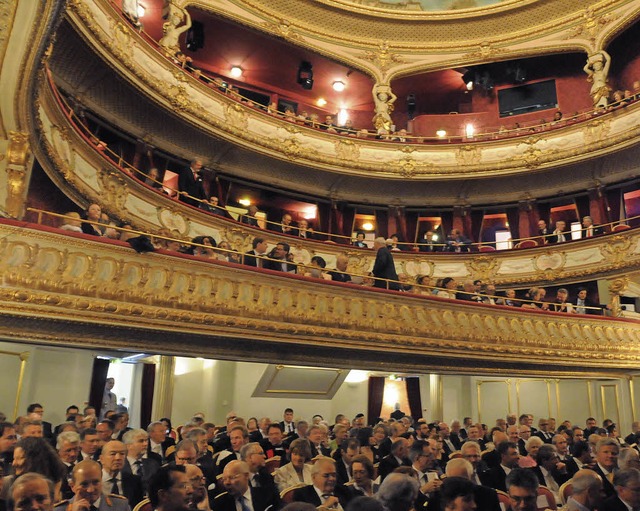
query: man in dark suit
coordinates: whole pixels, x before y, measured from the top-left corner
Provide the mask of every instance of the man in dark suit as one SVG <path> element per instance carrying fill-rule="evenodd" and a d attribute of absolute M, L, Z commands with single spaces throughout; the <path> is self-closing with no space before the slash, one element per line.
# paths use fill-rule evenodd
<path fill-rule="evenodd" d="M 298 226 L 296 235 L 301 238 L 308 239 L 317 239 L 316 233 L 314 231 L 310 226 L 308 221 L 306 219 L 302 219 L 297 222 Z"/>
<path fill-rule="evenodd" d="M 208 200 L 203 184 L 203 180 L 201 174 L 201 170 L 203 166 L 202 161 L 198 159 L 193 159 L 189 168 L 181 172 L 178 179 L 179 197 L 180 201 L 199 208 L 203 200 Z"/>
<path fill-rule="evenodd" d="M 106 443 L 103 447 L 100 457 L 100 462 L 102 466 L 102 475 L 103 489 L 106 494 L 124 495 L 132 508 L 144 498 L 141 477 L 128 473 L 123 473 L 127 452 L 126 446 L 120 441 L 115 440 Z"/>
<path fill-rule="evenodd" d="M 483 485 L 491 487 L 497 490 L 506 491 L 506 479 L 509 473 L 514 469 L 518 467 L 518 463 L 519 455 L 516 444 L 506 441 L 498 444 L 496 450 L 500 457 L 500 464 L 490 469 L 489 472 L 480 477 Z"/>
<path fill-rule="evenodd" d="M 275 248 L 271 250 L 267 256 L 269 259 L 264 261 L 263 268 L 276 271 L 280 271 L 290 273 L 296 273 L 296 265 L 291 263 L 289 260 L 290 246 L 286 243 L 282 242 L 277 244 Z"/>
<path fill-rule="evenodd" d="M 271 492 L 275 494 L 273 498 L 278 500 L 279 496 L 279 491 L 273 477 L 266 468 L 265 463 L 266 457 L 264 451 L 259 443 L 251 442 L 242 447 L 240 451 L 242 460 L 247 464 L 249 471 L 249 486 L 259 488 L 265 493 Z"/>
<path fill-rule="evenodd" d="M 149 492 L 149 497 L 152 509 L 156 511 L 183 511 L 189 508 L 192 503 L 193 487 L 189 482 L 185 467 L 173 465 L 166 465 L 157 471 L 150 483 Z"/>
<path fill-rule="evenodd" d="M 407 458 L 409 446 L 407 439 L 400 437 L 391 444 L 391 453 L 380 460 L 378 472 L 382 483 L 383 479 L 394 470 L 401 466 L 411 466 L 411 461 Z"/>
<path fill-rule="evenodd" d="M 640 471 L 634 468 L 620 469 L 613 478 L 613 484 L 616 494 L 606 499 L 598 509 L 600 511 L 624 511 L 640 509 Z"/>
<path fill-rule="evenodd" d="M 265 260 L 259 258 L 258 256 L 265 256 L 268 247 L 267 243 L 265 239 L 260 237 L 255 237 L 252 242 L 252 250 L 245 253 L 243 263 L 248 266 L 263 268 Z"/>
<path fill-rule="evenodd" d="M 570 478 L 576 473 L 578 472 L 579 468 L 574 458 L 570 455 L 568 447 L 568 442 L 565 436 L 561 434 L 558 434 L 553 437 L 552 441 L 552 445 L 556 447 L 560 461 L 560 462 L 564 464 L 566 468 L 566 471 Z"/>
<path fill-rule="evenodd" d="M 541 418 L 539 421 L 539 429 L 534 435 L 542 439 L 544 443 L 548 444 L 552 443 L 553 434 L 547 431 L 549 427 L 549 419 Z"/>
<path fill-rule="evenodd" d="M 558 503 L 560 501 L 559 492 L 559 487 L 571 478 L 566 472 L 566 466 L 560 462 L 556 448 L 552 445 L 544 444 L 538 450 L 536 457 L 537 466 L 530 469 L 537 477 L 540 485 L 546 486 L 554 495 Z"/>
<path fill-rule="evenodd" d="M 148 493 L 148 488 L 150 480 L 162 465 L 162 459 L 160 455 L 148 451 L 149 440 L 148 433 L 142 429 L 132 429 L 123 435 L 123 441 L 127 449 L 127 455 L 122 472 L 132 474 L 140 477 L 145 493 Z"/>
<path fill-rule="evenodd" d="M 307 502 L 317 507 L 322 506 L 329 508 L 335 507 L 339 504 L 345 509 L 349 498 L 348 493 L 343 486 L 337 486 L 337 477 L 335 465 L 335 461 L 330 458 L 321 458 L 315 462 L 312 468 L 312 478 L 313 484 L 294 490 L 293 500 L 300 502 Z"/>
<path fill-rule="evenodd" d="M 631 446 L 640 442 L 640 421 L 634 421 L 631 426 L 633 431 L 628 435 L 624 438 L 625 443 Z"/>
<path fill-rule="evenodd" d="M 167 451 L 171 446 L 175 446 L 175 441 L 173 438 L 166 436 L 166 425 L 159 421 L 148 424 L 147 431 L 149 435 L 148 452 L 158 454 L 161 458 L 163 464 L 167 458 Z"/>
<path fill-rule="evenodd" d="M 562 243 L 570 240 L 570 233 L 566 231 L 566 221 L 558 220 L 555 225 L 555 229 L 552 234 L 552 235 L 548 237 L 548 244 L 557 243 Z"/>
<path fill-rule="evenodd" d="M 602 315 L 602 308 L 596 303 L 587 297 L 588 290 L 582 287 L 578 289 L 577 295 L 572 304 L 575 312 L 578 313 L 583 314 Z"/>
<path fill-rule="evenodd" d="M 267 417 L 262 417 L 258 422 L 258 430 L 254 431 L 255 432 L 250 433 L 250 442 L 257 442 L 259 443 L 265 440 L 268 440 L 268 429 L 272 421 Z"/>
<path fill-rule="evenodd" d="M 292 225 L 292 217 L 290 213 L 285 213 L 282 217 L 279 223 L 270 223 L 270 230 L 284 234 L 292 235 L 293 236 L 297 236 L 298 232 Z"/>
<path fill-rule="evenodd" d="M 332 456 L 336 460 L 337 485 L 343 485 L 352 481 L 351 467 L 353 458 L 359 454 L 360 448 L 360 442 L 354 438 L 349 438 L 344 440 Z"/>
<path fill-rule="evenodd" d="M 593 225 L 593 221 L 591 216 L 584 216 L 582 221 L 582 225 L 583 237 L 588 238 L 604 234 L 603 227 L 597 227 Z"/>
<path fill-rule="evenodd" d="M 616 440 L 609 438 L 604 438 L 596 443 L 596 463 L 592 469 L 600 475 L 603 480 L 603 489 L 607 498 L 614 497 L 616 493 L 614 486 L 611 481 L 613 478 L 612 474 L 616 472 L 618 467 L 617 462 L 619 451 L 619 445 Z"/>
<path fill-rule="evenodd" d="M 435 237 L 436 236 L 434 232 L 429 230 L 429 231 L 425 232 L 422 239 L 418 242 L 420 243 L 419 248 L 419 252 L 428 252 L 428 253 L 440 251 L 441 246 L 437 245 Z"/>
<path fill-rule="evenodd" d="M 53 446 L 53 439 L 54 441 L 53 433 L 52 424 L 48 422 L 43 420 L 44 409 L 41 404 L 37 403 L 31 403 L 27 408 L 27 415 L 30 420 L 35 421 L 40 421 L 42 428 L 42 437 L 49 441 Z"/>
<path fill-rule="evenodd" d="M 460 443 L 458 438 L 452 435 L 448 424 L 442 422 L 438 424 L 439 428 L 438 433 L 441 439 L 443 446 L 444 453 L 443 454 L 443 463 L 446 463 L 449 459 L 451 453 L 460 449 Z"/>
<path fill-rule="evenodd" d="M 64 499 L 69 499 L 73 497 L 73 493 L 69 484 L 69 480 L 71 479 L 73 469 L 77 461 L 80 448 L 80 436 L 75 431 L 67 431 L 58 435 L 56 447 L 60 459 L 64 464 L 66 468 L 66 472 L 65 476 L 62 480 L 61 490 L 61 494 Z"/>
<path fill-rule="evenodd" d="M 395 264 L 391 253 L 384 238 L 379 237 L 374 240 L 374 248 L 377 252 L 372 272 L 374 277 L 377 277 L 374 282 L 374 287 L 379 288 L 397 290 L 399 289 L 398 276 L 395 268 Z M 389 282 L 380 279 L 388 279 L 395 282 Z"/>
<path fill-rule="evenodd" d="M 256 215 L 258 212 L 258 208 L 254 205 L 249 205 L 247 213 L 242 215 L 240 221 L 244 224 L 255 227 L 259 227 L 258 222 Z"/>
<path fill-rule="evenodd" d="M 249 481 L 250 472 L 247 463 L 238 460 L 234 460 L 227 465 L 224 470 L 222 476 L 223 483 L 226 491 L 220 494 L 213 500 L 212 507 L 212 511 L 236 511 L 238 504 L 242 510 L 253 511 L 265 511 L 269 510 L 273 511 L 277 510 L 280 504 L 278 492 L 264 491 L 263 488 L 250 486 Z"/>
<path fill-rule="evenodd" d="M 548 242 L 548 238 L 547 237 L 550 233 L 549 229 L 548 229 L 546 221 L 542 219 L 540 219 L 537 225 L 538 229 L 537 230 L 537 235 L 541 238 L 538 242 L 538 244 L 542 245 L 547 243 Z"/>
<path fill-rule="evenodd" d="M 267 433 L 268 433 L 268 438 L 262 441 L 261 445 L 266 455 L 267 459 L 279 456 L 283 459 L 286 457 L 286 452 L 283 443 L 283 433 L 278 423 L 274 423 L 269 425 Z"/>

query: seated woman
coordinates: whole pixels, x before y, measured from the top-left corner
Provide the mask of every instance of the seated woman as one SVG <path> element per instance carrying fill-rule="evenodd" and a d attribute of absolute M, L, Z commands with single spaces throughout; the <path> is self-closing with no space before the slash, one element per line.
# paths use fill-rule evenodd
<path fill-rule="evenodd" d="M 519 467 L 524 468 L 529 468 L 537 466 L 537 464 L 535 460 L 539 447 L 544 444 L 543 440 L 537 436 L 532 436 L 525 442 L 525 449 L 529 455 L 519 458 L 518 463 Z"/>
<path fill-rule="evenodd" d="M 291 443 L 290 448 L 290 462 L 277 469 L 273 474 L 274 480 L 277 485 L 279 490 L 281 491 L 301 483 L 309 484 L 313 484 L 311 473 L 311 465 L 306 463 L 312 459 L 309 440 L 298 438 Z"/>
<path fill-rule="evenodd" d="M 101 222 L 102 212 L 100 205 L 93 203 L 88 206 L 85 216 L 86 222 L 82 222 L 81 227 L 83 233 L 91 235 L 99 236 L 103 236 L 103 234 L 99 227 L 89 222 Z"/>
<path fill-rule="evenodd" d="M 197 236 L 190 241 L 195 244 L 204 246 L 196 246 L 192 245 L 188 251 L 193 255 L 209 259 L 218 259 L 218 255 L 214 252 L 213 248 L 217 247 L 217 244 L 214 238 L 210 236 Z"/>
<path fill-rule="evenodd" d="M 83 232 L 81 226 L 82 223 L 80 214 L 76 212 L 69 212 L 65 213 L 66 218 L 62 219 L 62 224 L 60 227 L 60 229 L 73 232 L 79 232 L 79 233 Z"/>
<path fill-rule="evenodd" d="M 457 282 L 454 278 L 450 277 L 445 277 L 442 282 L 442 287 L 445 289 L 440 289 L 436 291 L 436 296 L 453 299 L 457 298 L 456 297 Z"/>

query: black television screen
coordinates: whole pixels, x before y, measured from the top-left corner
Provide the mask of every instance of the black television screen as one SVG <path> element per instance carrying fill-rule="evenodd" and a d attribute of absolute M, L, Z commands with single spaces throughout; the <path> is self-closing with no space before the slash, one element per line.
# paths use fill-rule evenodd
<path fill-rule="evenodd" d="M 498 100 L 500 117 L 504 117 L 527 113 L 541 110 L 558 108 L 555 79 L 545 81 L 503 89 L 498 91 Z"/>

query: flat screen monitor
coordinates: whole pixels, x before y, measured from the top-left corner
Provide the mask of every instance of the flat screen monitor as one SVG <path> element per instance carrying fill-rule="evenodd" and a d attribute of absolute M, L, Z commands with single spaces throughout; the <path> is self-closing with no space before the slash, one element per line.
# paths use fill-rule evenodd
<path fill-rule="evenodd" d="M 505 117 L 549 109 L 553 109 L 558 107 L 556 87 L 555 79 L 498 90 L 498 100 L 500 117 Z"/>

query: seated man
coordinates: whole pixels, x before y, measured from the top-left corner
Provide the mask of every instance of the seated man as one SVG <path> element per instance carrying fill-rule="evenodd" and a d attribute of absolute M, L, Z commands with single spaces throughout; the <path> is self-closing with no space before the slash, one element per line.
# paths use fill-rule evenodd
<path fill-rule="evenodd" d="M 17 478 L 9 490 L 10 494 L 9 505 L 15 511 L 31 511 L 35 510 L 44 511 L 53 511 L 54 491 L 54 486 L 52 482 L 40 474 L 30 472 L 24 474 Z"/>
<path fill-rule="evenodd" d="M 74 496 L 68 501 L 63 501 L 56 506 L 56 511 L 88 511 L 92 510 L 103 511 L 128 511 L 131 509 L 125 496 L 111 494 L 107 495 L 103 494 L 103 487 L 101 475 L 101 468 L 99 464 L 92 460 L 86 460 L 79 463 L 74 467 L 70 484 Z"/>
<path fill-rule="evenodd" d="M 292 273 L 296 273 L 296 265 L 290 262 L 290 248 L 289 244 L 283 242 L 277 244 L 275 248 L 270 251 L 268 255 L 269 260 L 264 260 L 263 268 L 278 271 Z"/>
<path fill-rule="evenodd" d="M 103 446 L 100 457 L 100 462 L 102 466 L 102 473 L 103 493 L 106 495 L 112 494 L 117 495 L 123 495 L 128 499 L 131 509 L 143 499 L 143 491 L 142 482 L 140 477 L 123 471 L 127 450 L 126 446 L 121 441 L 110 441 Z"/>
<path fill-rule="evenodd" d="M 572 304 L 568 300 L 568 290 L 565 288 L 559 288 L 557 292 L 555 301 L 550 305 L 550 310 L 558 312 L 574 313 Z"/>
<path fill-rule="evenodd" d="M 258 212 L 258 208 L 254 205 L 249 205 L 247 214 L 241 215 L 240 222 L 250 226 L 259 227 L 258 222 L 256 215 Z"/>
<path fill-rule="evenodd" d="M 334 459 L 324 457 L 320 457 L 314 464 L 312 468 L 312 476 L 313 484 L 294 490 L 293 500 L 300 502 L 307 502 L 317 507 L 322 506 L 328 508 L 345 508 L 349 497 L 347 492 L 343 486 L 337 486 L 337 476 Z"/>
<path fill-rule="evenodd" d="M 224 470 L 222 476 L 223 483 L 226 491 L 220 494 L 213 500 L 212 507 L 212 511 L 235 511 L 240 508 L 243 511 L 265 511 L 269 508 L 275 510 L 279 508 L 279 496 L 277 492 L 266 491 L 262 488 L 258 487 L 253 487 L 249 485 L 249 469 L 247 464 L 243 461 L 234 460 L 227 465 Z"/>
<path fill-rule="evenodd" d="M 271 223 L 270 227 L 272 231 L 295 236 L 297 235 L 297 231 L 292 225 L 292 217 L 290 213 L 285 213 L 282 217 L 280 223 Z"/>
<path fill-rule="evenodd" d="M 471 248 L 471 240 L 463 234 L 460 230 L 456 229 L 452 229 L 452 230 L 448 237 L 447 236 L 445 251 L 454 252 L 469 252 Z"/>
<path fill-rule="evenodd" d="M 356 239 L 357 240 L 353 241 L 353 245 L 360 248 L 369 248 L 367 244 L 364 240 L 365 238 L 365 233 L 362 231 L 358 231 L 356 234 Z"/>
<path fill-rule="evenodd" d="M 538 479 L 534 473 L 528 469 L 517 468 L 511 471 L 506 480 L 507 493 L 510 499 L 512 511 L 537 511 L 537 492 L 539 485 Z"/>
<path fill-rule="evenodd" d="M 559 492 L 559 487 L 571 477 L 567 474 L 566 465 L 560 462 L 556 447 L 548 444 L 543 444 L 538 450 L 536 457 L 537 466 L 532 468 L 538 478 L 539 484 L 547 487 L 554 495 L 557 504 L 561 503 Z"/>
<path fill-rule="evenodd" d="M 341 282 L 350 282 L 352 279 L 350 274 L 346 273 L 348 268 L 349 258 L 344 254 L 339 254 L 336 259 L 336 271 L 330 271 L 329 274 L 331 276 L 331 280 Z"/>
<path fill-rule="evenodd" d="M 243 446 L 240 451 L 242 460 L 246 463 L 249 470 L 249 484 L 251 487 L 260 488 L 266 493 L 270 492 L 274 494 L 273 499 L 278 499 L 279 493 L 278 489 L 273 477 L 265 467 L 266 456 L 264 451 L 258 442 L 252 442 Z"/>
<path fill-rule="evenodd" d="M 298 222 L 297 236 L 302 238 L 309 239 L 317 239 L 314 230 L 310 227 L 309 222 L 305 219 L 303 219 Z"/>
<path fill-rule="evenodd" d="M 569 234 L 566 230 L 566 222 L 559 219 L 556 223 L 555 229 L 552 235 L 548 237 L 548 243 L 562 243 L 570 240 Z"/>
<path fill-rule="evenodd" d="M 186 511 L 189 507 L 192 501 L 193 486 L 190 483 L 184 466 L 167 465 L 158 470 L 150 482 L 149 493 L 149 497 L 152 508 L 156 511 Z"/>
<path fill-rule="evenodd" d="M 622 469 L 615 473 L 613 480 L 613 484 L 616 493 L 604 501 L 598 509 L 600 511 L 623 511 L 640 509 L 640 470 L 633 468 Z"/>
<path fill-rule="evenodd" d="M 577 472 L 572 479 L 572 494 L 567 501 L 565 510 L 570 511 L 592 511 L 596 509 L 602 509 L 601 505 L 602 501 L 602 478 L 591 470 L 584 469 Z"/>
<path fill-rule="evenodd" d="M 244 258 L 244 264 L 249 266 L 261 268 L 264 266 L 265 261 L 258 256 L 265 256 L 267 251 L 268 245 L 265 239 L 260 237 L 256 237 L 252 242 L 252 250 L 245 253 Z"/>

